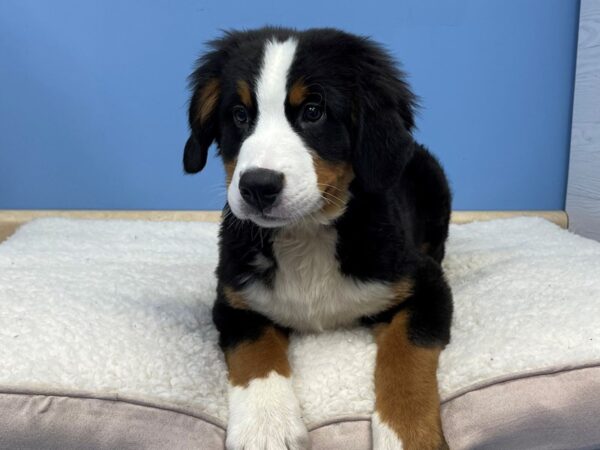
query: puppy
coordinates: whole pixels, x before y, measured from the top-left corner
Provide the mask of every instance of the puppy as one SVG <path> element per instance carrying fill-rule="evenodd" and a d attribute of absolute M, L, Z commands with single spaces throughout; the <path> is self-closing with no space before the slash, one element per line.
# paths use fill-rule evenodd
<path fill-rule="evenodd" d="M 208 148 L 215 140 L 226 170 L 227 194 L 220 232 L 220 258 L 217 270 L 218 286 L 213 315 L 229 372 L 229 421 L 226 443 L 228 449 L 308 449 L 309 439 L 292 386 L 287 351 L 290 331 L 313 332 L 361 324 L 373 330 L 378 349 L 374 377 L 376 402 L 371 424 L 374 449 L 447 449 L 441 426 L 436 373 L 440 352 L 449 340 L 452 309 L 451 293 L 441 268 L 452 202 L 445 174 L 435 158 L 413 138 L 415 98 L 389 55 L 373 41 L 333 29 L 296 30 L 280 28 L 264 28 L 256 30 L 228 32 L 213 42 L 191 76 L 192 95 L 189 110 L 190 136 L 185 146 L 183 161 L 185 172 L 197 173 L 205 166 Z"/>

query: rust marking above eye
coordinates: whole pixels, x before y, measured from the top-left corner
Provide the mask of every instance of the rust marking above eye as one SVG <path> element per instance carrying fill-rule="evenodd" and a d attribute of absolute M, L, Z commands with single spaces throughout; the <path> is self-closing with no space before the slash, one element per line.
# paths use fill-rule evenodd
<path fill-rule="evenodd" d="M 220 81 L 217 79 L 211 79 L 199 90 L 198 99 L 199 105 L 197 115 L 197 119 L 200 125 L 203 125 L 214 110 L 218 100 L 220 91 Z"/>
<path fill-rule="evenodd" d="M 308 95 L 308 87 L 304 83 L 304 79 L 300 79 L 295 81 L 291 87 L 289 91 L 288 97 L 290 105 L 294 106 L 298 106 L 302 104 Z"/>
<path fill-rule="evenodd" d="M 252 105 L 252 97 L 250 87 L 248 83 L 244 80 L 237 80 L 237 92 L 243 104 L 249 109 Z"/>

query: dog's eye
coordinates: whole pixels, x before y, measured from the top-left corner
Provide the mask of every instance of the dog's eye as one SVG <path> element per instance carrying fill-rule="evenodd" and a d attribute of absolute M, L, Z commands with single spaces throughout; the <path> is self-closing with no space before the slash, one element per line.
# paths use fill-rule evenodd
<path fill-rule="evenodd" d="M 248 114 L 246 108 L 242 106 L 238 105 L 233 108 L 233 117 L 235 122 L 239 125 L 243 125 L 247 123 L 248 121 Z"/>
<path fill-rule="evenodd" d="M 317 104 L 313 103 L 308 103 L 305 107 L 303 113 L 303 120 L 310 122 L 316 122 L 321 118 L 323 114 L 323 110 L 321 106 Z"/>

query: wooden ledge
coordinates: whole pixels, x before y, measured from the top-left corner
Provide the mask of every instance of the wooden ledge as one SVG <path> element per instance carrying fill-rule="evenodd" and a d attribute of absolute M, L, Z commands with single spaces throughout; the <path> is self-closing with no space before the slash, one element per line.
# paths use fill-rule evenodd
<path fill-rule="evenodd" d="M 33 219 L 45 217 L 57 217 L 87 219 L 109 219 L 163 221 L 193 221 L 216 222 L 220 220 L 221 211 L 188 211 L 146 210 L 142 211 L 124 210 L 113 211 L 109 210 L 0 210 L 0 241 L 11 235 L 21 225 Z M 566 212 L 562 211 L 454 211 L 452 215 L 452 223 L 461 224 L 476 221 L 485 221 L 497 219 L 524 216 L 542 217 L 564 228 L 568 228 L 568 218 Z"/>

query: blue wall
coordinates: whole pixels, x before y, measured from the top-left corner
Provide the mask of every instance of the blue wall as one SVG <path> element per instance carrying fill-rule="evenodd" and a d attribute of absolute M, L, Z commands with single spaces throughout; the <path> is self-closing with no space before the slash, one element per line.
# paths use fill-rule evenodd
<path fill-rule="evenodd" d="M 572 0 L 392 0 L 384 2 L 344 1 L 344 7 L 320 0 L 285 1 L 261 0 L 230 2 L 215 1 L 29 0 L 1 0 L 0 5 L 0 208 L 151 209 L 220 209 L 225 198 L 222 168 L 216 158 L 210 158 L 207 171 L 194 177 L 182 175 L 181 152 L 187 135 L 186 112 L 187 93 L 185 80 L 205 41 L 216 36 L 219 29 L 277 24 L 300 27 L 333 26 L 372 36 L 386 44 L 404 64 L 416 93 L 422 97 L 418 137 L 440 157 L 448 171 L 454 191 L 456 209 L 560 209 L 564 208 L 579 2 Z"/>

